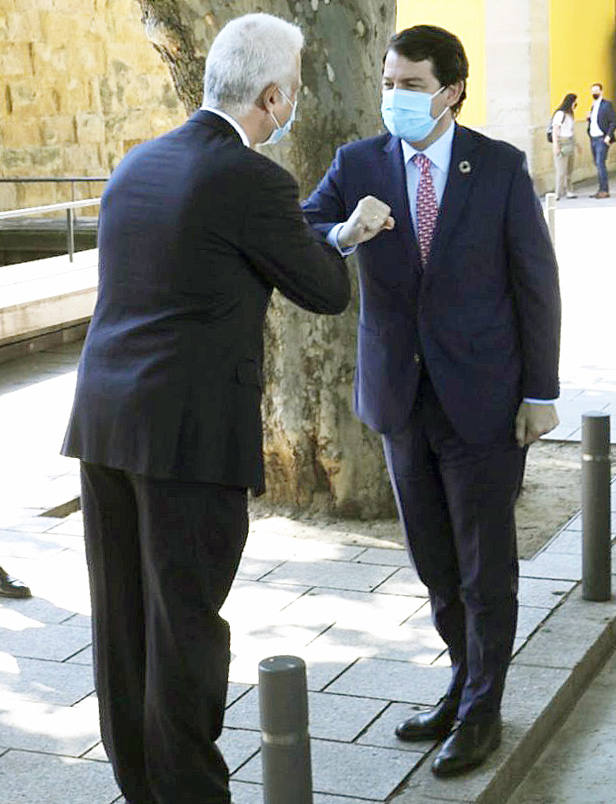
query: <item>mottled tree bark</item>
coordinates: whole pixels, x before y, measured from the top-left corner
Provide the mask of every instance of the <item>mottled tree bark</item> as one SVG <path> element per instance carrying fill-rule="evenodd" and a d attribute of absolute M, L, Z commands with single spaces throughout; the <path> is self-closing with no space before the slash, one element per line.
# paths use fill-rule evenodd
<path fill-rule="evenodd" d="M 356 420 L 352 411 L 352 385 L 355 357 L 357 289 L 349 310 L 339 317 L 317 316 L 304 312 L 275 293 L 267 320 L 265 367 L 266 386 L 263 405 L 268 496 L 272 502 L 307 511 L 365 518 L 393 515 L 393 503 L 382 456 L 380 440 Z M 396 2 L 390 0 L 184 0 L 140 0 L 146 34 L 169 66 L 178 95 L 190 114 L 202 101 L 202 79 L 206 53 L 216 34 L 229 19 L 248 12 L 265 11 L 299 24 L 307 37 L 302 69 L 303 87 L 299 103 L 299 119 L 284 144 L 263 151 L 280 162 L 298 179 L 303 197 L 311 191 L 326 170 L 338 146 L 347 141 L 374 135 L 381 130 L 378 90 L 381 61 L 386 44 L 394 29 Z"/>

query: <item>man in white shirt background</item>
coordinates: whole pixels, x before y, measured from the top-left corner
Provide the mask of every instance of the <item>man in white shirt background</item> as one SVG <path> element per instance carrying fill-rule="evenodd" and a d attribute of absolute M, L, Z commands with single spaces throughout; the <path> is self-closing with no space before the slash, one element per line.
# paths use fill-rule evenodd
<path fill-rule="evenodd" d="M 588 132 L 594 161 L 597 168 L 599 186 L 598 191 L 590 197 L 601 199 L 610 197 L 608 178 L 606 163 L 610 144 L 614 142 L 614 133 L 616 129 L 616 113 L 611 102 L 603 98 L 603 87 L 601 83 L 594 83 L 591 88 L 593 103 L 588 118 Z"/>

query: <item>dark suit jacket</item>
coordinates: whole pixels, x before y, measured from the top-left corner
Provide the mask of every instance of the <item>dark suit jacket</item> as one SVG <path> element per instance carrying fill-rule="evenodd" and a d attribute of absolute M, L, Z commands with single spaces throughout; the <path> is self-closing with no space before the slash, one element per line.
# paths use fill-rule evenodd
<path fill-rule="evenodd" d="M 612 143 L 615 141 L 616 121 L 616 113 L 611 102 L 604 99 L 602 99 L 599 108 L 597 123 L 604 135 L 609 135 Z M 592 113 L 592 106 L 589 114 L 587 130 L 590 137 L 590 113 Z"/>
<path fill-rule="evenodd" d="M 560 309 L 556 261 L 546 225 L 521 150 L 456 125 L 449 177 L 439 213 L 430 259 L 423 272 L 409 208 L 402 149 L 399 138 L 386 135 L 345 145 L 339 150 L 328 172 L 303 208 L 314 228 L 325 236 L 334 223 L 347 219 L 361 198 L 370 194 L 389 204 L 396 222 L 394 231 L 382 233 L 359 248 L 360 307 L 355 395 L 356 411 L 363 422 L 385 434 L 404 428 L 414 401 L 422 360 L 427 368 L 442 405 L 459 435 L 470 443 L 485 443 L 509 435 L 521 397 L 552 399 L 558 397 L 558 370 Z"/>
<path fill-rule="evenodd" d="M 99 234 L 99 294 L 79 367 L 75 402 L 62 452 L 95 463 L 154 477 L 201 481 L 264 490 L 260 407 L 264 316 L 274 286 L 296 304 L 317 313 L 339 313 L 347 306 L 350 291 L 346 266 L 334 250 L 322 244 L 305 222 L 298 203 L 298 188 L 290 174 L 266 157 L 244 146 L 232 126 L 215 114 L 199 111 L 177 130 L 133 149 L 113 173 L 102 199 Z"/>

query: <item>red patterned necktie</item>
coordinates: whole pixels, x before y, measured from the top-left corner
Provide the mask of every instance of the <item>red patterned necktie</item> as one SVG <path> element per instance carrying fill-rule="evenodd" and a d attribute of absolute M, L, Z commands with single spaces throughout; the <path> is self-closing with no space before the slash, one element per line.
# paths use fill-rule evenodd
<path fill-rule="evenodd" d="M 438 214 L 438 204 L 431 174 L 431 160 L 423 154 L 415 154 L 412 158 L 420 172 L 420 176 L 417 193 L 416 215 L 417 219 L 417 233 L 422 263 L 424 267 L 429 257 L 432 239 Z"/>

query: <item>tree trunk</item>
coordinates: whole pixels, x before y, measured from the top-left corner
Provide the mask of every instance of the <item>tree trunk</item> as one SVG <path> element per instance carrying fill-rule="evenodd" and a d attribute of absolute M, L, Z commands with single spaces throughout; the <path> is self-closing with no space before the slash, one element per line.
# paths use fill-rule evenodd
<path fill-rule="evenodd" d="M 265 388 L 263 406 L 268 497 L 271 502 L 300 510 L 364 518 L 393 516 L 394 508 L 378 437 L 361 425 L 352 412 L 352 386 L 355 358 L 357 289 L 354 285 L 353 301 L 345 314 L 333 317 L 308 314 L 274 293 L 266 325 Z M 389 0 L 271 0 L 256 4 L 251 0 L 140 0 L 146 33 L 169 67 L 178 95 L 190 114 L 201 105 L 205 55 L 215 36 L 230 18 L 258 10 L 274 14 L 300 25 L 306 38 L 302 72 L 303 86 L 299 104 L 299 119 L 284 144 L 263 150 L 282 164 L 297 178 L 304 197 L 313 189 L 329 165 L 337 147 L 344 142 L 377 134 L 381 129 L 378 91 L 382 58 L 387 41 L 394 30 L 396 3 Z"/>

